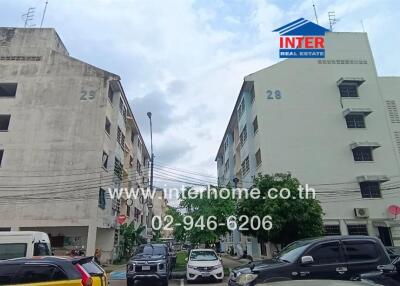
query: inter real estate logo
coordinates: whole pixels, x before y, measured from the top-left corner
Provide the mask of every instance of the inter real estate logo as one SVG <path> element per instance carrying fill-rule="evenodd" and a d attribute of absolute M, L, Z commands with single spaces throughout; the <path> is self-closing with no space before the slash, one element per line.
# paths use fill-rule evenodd
<path fill-rule="evenodd" d="M 279 32 L 280 36 L 280 41 L 279 39 L 280 47 L 279 54 L 280 58 L 325 58 L 325 32 L 329 31 L 329 30 L 303 18 L 300 18 L 272 31 L 274 32 Z"/>

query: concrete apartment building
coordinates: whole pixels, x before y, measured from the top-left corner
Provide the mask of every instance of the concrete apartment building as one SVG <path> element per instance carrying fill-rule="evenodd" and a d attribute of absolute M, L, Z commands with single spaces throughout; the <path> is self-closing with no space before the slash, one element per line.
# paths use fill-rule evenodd
<path fill-rule="evenodd" d="M 109 261 L 118 255 L 118 227 L 116 217 L 123 213 L 138 224 L 147 224 L 151 211 L 143 200 L 133 201 L 128 206 L 125 200 L 111 199 L 107 191 L 108 187 L 148 187 L 149 154 L 122 87 L 119 76 L 71 57 L 54 29 L 16 28 L 0 28 L 0 230 L 34 230 L 45 231 L 50 235 L 54 247 L 62 253 L 69 249 L 84 246 L 88 255 L 93 255 L 97 247 L 102 251 L 102 261 Z"/>
<path fill-rule="evenodd" d="M 233 184 L 233 178 L 239 178 L 239 186 L 248 187 L 252 185 L 252 178 L 259 173 L 270 174 L 281 172 L 289 172 L 304 184 L 308 184 L 315 188 L 325 214 L 324 222 L 327 235 L 367 234 L 377 236 L 387 245 L 400 245 L 400 220 L 388 211 L 389 206 L 400 203 L 400 121 L 399 112 L 400 96 L 400 77 L 380 77 L 377 73 L 374 60 L 366 33 L 345 33 L 327 32 L 325 36 L 325 59 L 288 59 L 246 76 L 216 157 L 220 185 Z M 255 238 L 241 236 L 235 232 L 225 240 L 225 247 L 234 246 L 239 242 L 252 256 L 270 255 L 267 245 L 259 245 Z"/>

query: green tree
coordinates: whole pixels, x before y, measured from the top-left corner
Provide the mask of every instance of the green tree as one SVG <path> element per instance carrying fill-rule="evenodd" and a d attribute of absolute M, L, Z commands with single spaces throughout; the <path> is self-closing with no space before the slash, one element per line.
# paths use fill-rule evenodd
<path fill-rule="evenodd" d="M 179 242 L 185 242 L 186 240 L 186 232 L 184 228 L 183 227 L 183 216 L 181 212 L 177 209 L 173 207 L 169 206 L 166 212 L 166 215 L 172 216 L 173 220 L 173 226 L 172 224 L 173 230 L 173 235 L 175 240 Z"/>
<path fill-rule="evenodd" d="M 142 244 L 146 242 L 146 240 L 142 235 L 142 233 L 145 228 L 145 227 L 141 225 L 136 228 L 135 227 L 133 222 L 132 222 L 128 224 L 126 223 L 120 226 L 120 234 L 122 237 L 122 251 L 124 256 L 127 257 L 131 255 L 132 255 L 133 249 L 136 246 Z"/>
<path fill-rule="evenodd" d="M 270 215 L 272 219 L 272 229 L 268 231 L 263 229 L 242 231 L 244 234 L 256 237 L 261 241 L 269 241 L 286 245 L 296 240 L 323 235 L 323 223 L 322 218 L 323 212 L 319 202 L 313 198 L 309 199 L 301 199 L 299 188 L 300 182 L 289 174 L 279 174 L 271 175 L 259 175 L 255 180 L 254 187 L 261 191 L 261 195 L 259 199 L 247 198 L 238 202 L 237 212 L 237 216 L 244 215 L 249 217 L 258 216 L 262 219 L 265 216 Z M 288 200 L 279 197 L 275 199 L 268 198 L 267 191 L 272 188 L 279 190 L 286 188 L 290 190 L 291 196 Z M 302 196 L 305 197 L 304 191 Z"/>
<path fill-rule="evenodd" d="M 190 189 L 187 189 L 185 193 L 181 195 L 180 206 L 186 210 L 186 212 L 181 219 L 183 222 L 183 226 L 189 224 L 185 223 L 185 216 L 193 218 L 193 227 L 185 232 L 187 240 L 195 244 L 199 243 L 210 244 L 214 243 L 218 240 L 220 236 L 225 235 L 229 231 L 226 224 L 228 217 L 235 214 L 235 199 L 231 196 L 226 199 L 218 195 L 221 189 L 215 189 L 215 193 L 209 192 L 208 194 L 207 190 L 198 190 L 198 196 L 189 196 Z M 211 225 L 211 229 L 208 229 L 207 220 L 211 221 L 215 221 L 215 225 Z M 186 218 L 186 222 L 192 219 Z M 230 188 L 227 191 L 232 192 Z M 202 191 L 203 195 L 199 195 Z"/>

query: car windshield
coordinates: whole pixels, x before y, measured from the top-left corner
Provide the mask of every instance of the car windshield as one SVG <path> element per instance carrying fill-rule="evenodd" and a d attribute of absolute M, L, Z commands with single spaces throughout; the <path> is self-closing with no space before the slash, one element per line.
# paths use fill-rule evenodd
<path fill-rule="evenodd" d="M 138 247 L 135 252 L 134 255 L 146 255 L 155 256 L 162 255 L 166 255 L 166 251 L 164 246 L 160 245 L 143 245 L 139 247 Z"/>
<path fill-rule="evenodd" d="M 214 261 L 218 259 L 218 258 L 215 253 L 216 252 L 210 251 L 192 251 L 190 255 L 190 260 L 195 261 Z"/>
<path fill-rule="evenodd" d="M 292 263 L 298 259 L 299 257 L 309 245 L 311 241 L 309 240 L 300 240 L 302 241 L 297 241 L 290 244 L 286 247 L 280 252 L 278 254 L 275 258 L 276 259 L 283 261 Z"/>

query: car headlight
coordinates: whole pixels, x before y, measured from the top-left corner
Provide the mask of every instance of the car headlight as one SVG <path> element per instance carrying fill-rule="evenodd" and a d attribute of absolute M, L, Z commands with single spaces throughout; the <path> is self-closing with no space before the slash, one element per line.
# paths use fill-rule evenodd
<path fill-rule="evenodd" d="M 188 264 L 187 267 L 191 269 L 196 269 L 196 267 Z"/>
<path fill-rule="evenodd" d="M 240 285 L 244 285 L 253 281 L 257 278 L 257 275 L 255 274 L 242 274 L 237 278 L 236 282 Z"/>

